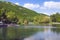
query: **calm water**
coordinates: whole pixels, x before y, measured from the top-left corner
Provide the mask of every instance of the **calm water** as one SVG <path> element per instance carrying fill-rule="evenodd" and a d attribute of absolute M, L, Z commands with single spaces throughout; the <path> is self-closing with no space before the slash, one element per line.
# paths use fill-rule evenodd
<path fill-rule="evenodd" d="M 43 31 L 38 31 L 32 35 L 31 35 L 28 37 L 24 38 L 24 40 L 60 40 L 60 25 L 53 25 L 49 26 L 25 26 L 25 28 L 34 28 L 43 29 Z"/>
<path fill-rule="evenodd" d="M 30 25 L 24 26 L 22 25 L 18 27 L 10 27 L 4 28 L 0 28 L 0 39 L 3 40 L 1 39 L 6 40 L 4 39 L 8 40 L 12 39 L 13 40 L 60 40 L 60 25 L 43 25 L 45 26 L 41 25 Z M 3 29 L 3 30 L 2 31 L 2 29 Z M 6 31 L 6 29 L 7 29 L 7 30 Z"/>

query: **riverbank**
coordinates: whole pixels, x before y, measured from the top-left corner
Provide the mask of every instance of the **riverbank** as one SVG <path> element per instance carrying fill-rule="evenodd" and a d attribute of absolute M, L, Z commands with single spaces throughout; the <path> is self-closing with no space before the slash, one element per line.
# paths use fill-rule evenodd
<path fill-rule="evenodd" d="M 60 22 L 52 22 L 49 24 L 60 24 Z"/>

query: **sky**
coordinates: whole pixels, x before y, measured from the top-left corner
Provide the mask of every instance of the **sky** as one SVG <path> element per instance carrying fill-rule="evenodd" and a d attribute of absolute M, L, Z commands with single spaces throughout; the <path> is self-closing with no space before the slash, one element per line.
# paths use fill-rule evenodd
<path fill-rule="evenodd" d="M 57 12 L 59 12 L 60 14 L 60 0 L 7 0 L 5 1 L 11 2 L 17 5 L 22 6 L 29 9 L 33 10 L 39 13 L 43 13 L 49 15 L 53 14 Z"/>

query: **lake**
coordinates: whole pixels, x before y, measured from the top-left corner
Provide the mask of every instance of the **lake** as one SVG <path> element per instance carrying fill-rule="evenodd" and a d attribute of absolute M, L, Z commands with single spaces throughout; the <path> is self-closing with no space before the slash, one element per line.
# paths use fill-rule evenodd
<path fill-rule="evenodd" d="M 54 25 L 24 25 L 26 26 L 21 25 L 18 27 L 7 27 L 7 33 L 5 33 L 6 37 L 5 35 L 6 40 L 60 40 L 60 25 L 56 24 Z M 1 34 L 5 32 L 2 31 L 1 32 L 2 28 L 0 28 L 0 39 L 3 40 L 4 38 L 3 34 Z"/>
<path fill-rule="evenodd" d="M 60 25 L 51 25 L 47 26 L 33 26 L 34 28 L 43 29 L 43 31 L 39 31 L 35 33 L 34 34 L 29 36 L 30 37 L 28 37 L 23 40 L 60 40 Z M 30 27 L 29 25 L 30 29 L 32 26 Z"/>

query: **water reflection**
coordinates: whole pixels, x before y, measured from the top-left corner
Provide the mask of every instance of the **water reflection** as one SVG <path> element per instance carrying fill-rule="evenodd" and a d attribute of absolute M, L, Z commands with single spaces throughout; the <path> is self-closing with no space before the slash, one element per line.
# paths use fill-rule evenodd
<path fill-rule="evenodd" d="M 51 26 L 55 27 L 57 28 L 51 28 L 52 31 L 58 34 L 60 34 L 60 24 L 56 24 Z"/>
<path fill-rule="evenodd" d="M 48 27 L 42 28 L 45 30 L 43 31 L 37 32 L 37 33 L 31 36 L 24 39 L 25 40 L 60 40 L 60 28 L 59 27 L 60 25 L 52 25 L 52 27 Z M 56 27 L 56 28 L 55 29 L 55 27 Z"/>

